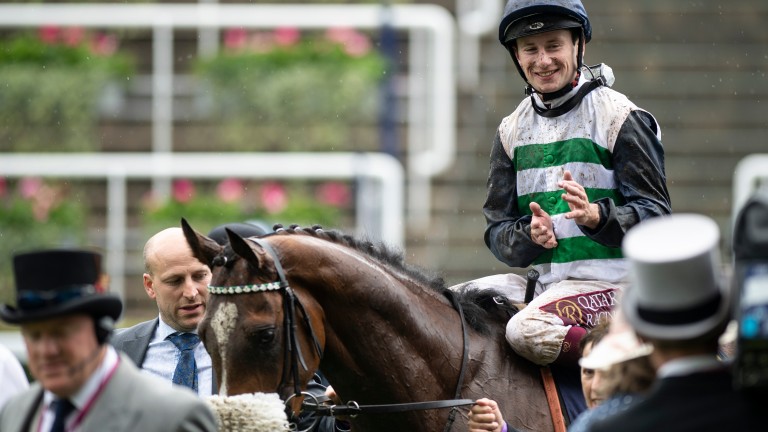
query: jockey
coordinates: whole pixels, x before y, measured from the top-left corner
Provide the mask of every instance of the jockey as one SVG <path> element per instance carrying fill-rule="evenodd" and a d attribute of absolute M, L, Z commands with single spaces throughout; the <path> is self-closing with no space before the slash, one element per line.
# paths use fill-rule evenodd
<path fill-rule="evenodd" d="M 626 284 L 627 265 L 621 253 L 622 238 L 629 229 L 644 220 L 671 213 L 664 168 L 664 156 L 659 125 L 650 113 L 638 107 L 622 94 L 610 88 L 614 78 L 606 65 L 586 67 L 582 63 L 586 45 L 591 39 L 591 23 L 580 0 L 508 0 L 499 28 L 499 41 L 509 52 L 518 71 L 526 83 L 526 96 L 513 113 L 503 119 L 496 132 L 492 147 L 486 199 L 483 210 L 487 223 L 484 240 L 495 257 L 509 266 L 521 269 L 531 266 L 540 273 L 535 299 L 510 320 L 507 326 L 507 339 L 517 353 L 542 366 L 563 361 L 573 364 L 578 357 L 579 342 L 585 331 L 610 314 L 619 290 Z M 500 288 L 514 301 L 522 302 L 527 280 L 516 274 L 503 274 L 468 282 L 477 286 Z"/>

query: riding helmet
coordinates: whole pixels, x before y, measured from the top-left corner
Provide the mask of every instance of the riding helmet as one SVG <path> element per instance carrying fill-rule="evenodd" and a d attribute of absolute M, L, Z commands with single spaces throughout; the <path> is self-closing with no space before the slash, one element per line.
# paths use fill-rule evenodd
<path fill-rule="evenodd" d="M 509 0 L 506 4 L 499 28 L 499 39 L 501 43 L 509 52 L 521 76 L 527 81 L 525 75 L 514 54 L 514 41 L 518 38 L 555 30 L 574 28 L 581 28 L 580 38 L 586 43 L 591 40 L 592 31 L 590 22 L 582 2 L 578 0 Z M 582 45 L 579 41 L 578 68 L 582 67 Z"/>

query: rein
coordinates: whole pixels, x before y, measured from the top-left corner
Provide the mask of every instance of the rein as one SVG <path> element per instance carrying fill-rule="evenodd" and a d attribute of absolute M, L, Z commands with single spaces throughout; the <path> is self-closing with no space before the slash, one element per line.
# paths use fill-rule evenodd
<path fill-rule="evenodd" d="M 259 245 L 272 257 L 279 280 L 275 282 L 234 286 L 209 286 L 209 294 L 222 295 L 276 291 L 283 291 L 284 324 L 285 334 L 284 364 L 291 366 L 284 368 L 278 390 L 286 385 L 289 374 L 293 377 L 294 393 L 285 401 L 287 410 L 290 400 L 303 394 L 315 399 L 315 403 L 302 402 L 301 409 L 323 416 L 333 416 L 348 415 L 353 418 L 362 413 L 391 413 L 446 408 L 452 408 L 444 432 L 451 430 L 459 406 L 473 405 L 475 401 L 471 399 L 459 399 L 468 363 L 468 338 L 463 309 L 452 291 L 446 290 L 444 294 L 459 313 L 462 330 L 463 344 L 462 361 L 455 393 L 454 399 L 423 402 L 371 405 L 360 405 L 354 401 L 350 401 L 345 405 L 324 405 L 313 395 L 301 391 L 298 372 L 299 363 L 307 371 L 307 366 L 296 338 L 296 326 L 295 309 L 299 309 L 313 340 L 316 352 L 322 357 L 323 351 L 304 307 L 288 284 L 285 272 L 276 253 L 268 243 L 260 239 L 251 237 L 246 239 Z M 314 428 L 314 424 L 308 430 Z"/>

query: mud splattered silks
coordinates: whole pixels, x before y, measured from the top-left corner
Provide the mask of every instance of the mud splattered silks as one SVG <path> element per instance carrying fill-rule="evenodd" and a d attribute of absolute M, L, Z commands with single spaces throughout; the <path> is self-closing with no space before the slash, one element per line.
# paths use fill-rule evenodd
<path fill-rule="evenodd" d="M 523 268 L 533 265 L 540 273 L 538 294 L 560 286 L 564 282 L 576 292 L 561 291 L 562 296 L 622 288 L 628 269 L 621 253 L 621 241 L 628 230 L 642 220 L 671 213 L 671 208 L 664 170 L 664 153 L 660 138 L 660 128 L 651 114 L 639 108 L 625 96 L 603 85 L 590 92 L 571 110 L 555 116 L 543 116 L 532 106 L 535 102 L 540 109 L 556 108 L 569 100 L 587 80 L 583 75 L 579 85 L 570 93 L 545 105 L 537 98 L 525 98 L 514 112 L 502 120 L 493 143 L 484 214 L 487 222 L 484 240 L 495 257 L 512 267 Z M 563 356 L 575 358 L 570 349 L 591 325 L 589 321 L 574 325 L 563 321 L 557 313 L 529 306 L 508 324 L 507 338 L 518 353 L 539 364 L 547 364 Z M 597 204 L 600 211 L 600 224 L 593 230 L 562 217 L 571 209 L 561 197 L 563 190 L 557 186 L 567 169 L 575 181 L 584 187 L 590 202 Z M 535 243 L 530 236 L 531 202 L 536 202 L 551 216 L 558 246 L 549 250 Z M 538 324 L 552 325 L 548 330 L 535 330 Z M 525 286 L 525 280 L 520 278 L 519 283 Z M 573 287 L 571 281 L 583 287 Z"/>

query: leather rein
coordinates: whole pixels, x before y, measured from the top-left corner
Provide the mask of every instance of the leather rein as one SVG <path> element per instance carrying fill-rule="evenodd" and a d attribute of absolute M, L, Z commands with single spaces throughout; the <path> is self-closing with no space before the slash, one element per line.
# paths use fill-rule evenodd
<path fill-rule="evenodd" d="M 471 399 L 460 399 L 462 384 L 464 380 L 468 361 L 468 336 L 462 307 L 452 291 L 446 289 L 444 294 L 450 301 L 459 314 L 462 328 L 463 345 L 462 360 L 454 399 L 422 402 L 370 405 L 361 405 L 354 401 L 349 401 L 344 405 L 325 405 L 315 396 L 306 392 L 302 392 L 299 380 L 299 363 L 304 370 L 308 370 L 296 336 L 296 308 L 300 312 L 311 335 L 316 352 L 322 358 L 323 351 L 304 307 L 288 284 L 285 272 L 276 253 L 268 243 L 258 238 L 246 238 L 262 247 L 272 258 L 280 281 L 262 284 L 241 286 L 209 287 L 210 294 L 229 294 L 252 293 L 270 291 L 282 291 L 283 297 L 284 320 L 283 325 L 285 332 L 284 364 L 290 366 L 284 369 L 277 391 L 286 386 L 290 375 L 293 381 L 294 393 L 285 401 L 286 409 L 293 415 L 288 403 L 295 397 L 307 396 L 314 400 L 314 403 L 303 401 L 301 411 L 313 412 L 320 416 L 338 416 L 345 415 L 353 418 L 362 413 L 380 414 L 446 408 L 452 408 L 444 430 L 446 432 L 450 430 L 460 406 L 474 405 L 475 401 Z M 318 416 L 310 427 L 301 432 L 312 430 L 319 418 Z"/>

